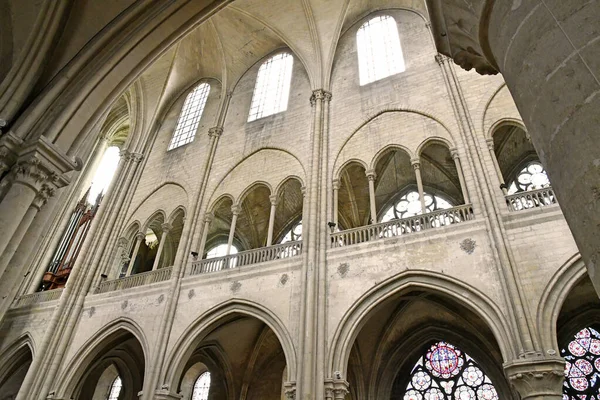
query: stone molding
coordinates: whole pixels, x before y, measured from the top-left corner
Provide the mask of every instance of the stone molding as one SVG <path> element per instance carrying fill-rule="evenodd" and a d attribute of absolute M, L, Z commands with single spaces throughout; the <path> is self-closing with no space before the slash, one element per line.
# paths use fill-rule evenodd
<path fill-rule="evenodd" d="M 231 210 L 233 215 L 239 215 L 239 214 L 241 211 L 241 206 L 237 204 L 235 204 L 231 206 Z"/>
<path fill-rule="evenodd" d="M 48 199 L 54 195 L 55 191 L 52 187 L 46 184 L 44 184 L 36 196 L 32 203 L 32 206 L 36 208 L 38 211 L 47 203 Z"/>
<path fill-rule="evenodd" d="M 366 177 L 367 177 L 369 181 L 375 181 L 376 179 L 376 174 L 374 170 L 372 169 L 370 169 L 365 171 L 366 173 Z"/>
<path fill-rule="evenodd" d="M 289 400 L 295 400 L 296 398 L 296 382 L 284 382 L 284 394 L 286 399 Z"/>
<path fill-rule="evenodd" d="M 332 183 L 333 189 L 334 190 L 339 190 L 340 188 L 340 183 L 339 179 L 335 178 L 337 179 L 333 179 Z"/>
<path fill-rule="evenodd" d="M 19 150 L 23 142 L 21 138 L 18 137 L 11 132 L 8 132 L 0 138 L 0 174 L 9 169 L 13 166 L 17 159 Z"/>
<path fill-rule="evenodd" d="M 213 138 L 219 138 L 223 133 L 224 128 L 220 126 L 216 126 L 209 129 L 208 134 L 209 137 Z"/>
<path fill-rule="evenodd" d="M 278 195 L 271 195 L 270 197 L 269 195 L 270 202 L 272 206 L 276 206 L 278 203 L 279 199 Z"/>
<path fill-rule="evenodd" d="M 183 398 L 182 394 L 173 393 L 168 389 L 161 389 L 155 391 L 155 394 L 153 398 L 156 400 L 179 400 Z"/>
<path fill-rule="evenodd" d="M 207 223 L 211 223 L 214 219 L 214 214 L 211 212 L 206 212 L 204 216 L 204 222 Z"/>
<path fill-rule="evenodd" d="M 139 241 L 144 240 L 145 236 L 145 233 L 141 232 L 137 232 L 135 237 L 137 238 L 135 239 Z"/>
<path fill-rule="evenodd" d="M 332 96 L 331 92 L 327 91 L 323 89 L 317 89 L 312 92 L 310 99 L 311 106 L 315 105 L 317 101 L 323 101 L 323 100 L 328 102 L 331 101 Z"/>
<path fill-rule="evenodd" d="M 166 222 L 161 225 L 161 227 L 164 233 L 168 233 L 173 227 L 171 223 Z"/>
<path fill-rule="evenodd" d="M 420 160 L 417 158 L 413 159 L 411 159 L 410 162 L 414 170 L 416 170 L 420 169 Z"/>
<path fill-rule="evenodd" d="M 562 390 L 564 379 L 564 373 L 565 363 L 562 358 L 545 358 L 541 356 L 536 356 L 532 358 L 521 359 L 510 362 L 504 364 L 504 371 L 509 381 L 516 389 L 524 400 L 529 398 L 562 397 Z"/>
<path fill-rule="evenodd" d="M 324 384 L 325 390 L 325 398 L 327 399 L 340 400 L 344 400 L 349 392 L 349 384 L 346 380 L 339 378 L 333 379 L 327 379 Z"/>

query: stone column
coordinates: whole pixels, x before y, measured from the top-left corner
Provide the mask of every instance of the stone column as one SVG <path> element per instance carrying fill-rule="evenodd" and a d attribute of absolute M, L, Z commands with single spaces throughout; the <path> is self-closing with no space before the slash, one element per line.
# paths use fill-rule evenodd
<path fill-rule="evenodd" d="M 271 246 L 272 244 L 275 215 L 278 200 L 277 195 L 272 195 L 268 198 L 270 198 L 270 202 L 271 204 L 269 220 L 268 233 L 266 246 Z"/>
<path fill-rule="evenodd" d="M 345 380 L 337 378 L 335 379 L 327 379 L 325 382 L 325 400 L 345 400 L 346 396 L 349 392 L 349 383 Z"/>
<path fill-rule="evenodd" d="M 9 242 L 4 252 L 0 258 L 0 277 L 2 277 L 5 270 L 30 226 L 33 220 L 41 208 L 53 194 L 53 191 L 48 186 L 44 185 L 31 204 Z"/>
<path fill-rule="evenodd" d="M 333 213 L 332 220 L 335 224 L 335 228 L 338 229 L 338 215 L 339 209 L 338 211 L 339 192 L 340 184 L 338 179 L 334 179 L 332 187 L 333 187 Z"/>
<path fill-rule="evenodd" d="M 598 111 L 600 107 L 600 65 L 597 60 L 600 49 L 600 13 L 597 1 L 581 0 L 557 1 L 553 0 L 535 1 L 498 1 L 491 7 L 483 8 L 485 13 L 480 16 L 488 30 L 479 33 L 484 48 L 489 49 L 489 56 L 502 74 L 524 121 L 533 143 L 548 174 L 559 203 L 585 263 L 596 290 L 600 294 L 600 173 Z"/>
<path fill-rule="evenodd" d="M 420 163 L 419 159 L 411 159 L 411 165 L 412 165 L 415 172 L 416 179 L 419 196 L 420 201 L 421 205 L 421 213 L 424 214 L 426 213 L 426 207 L 425 203 L 423 186 L 422 179 L 420 171 Z"/>
<path fill-rule="evenodd" d="M 145 238 L 145 233 L 139 231 L 136 235 L 136 241 L 135 245 L 127 271 L 126 276 L 130 276 L 132 274 L 137 255 L 142 242 Z"/>
<path fill-rule="evenodd" d="M 204 227 L 198 252 L 199 256 L 199 259 L 202 259 L 205 251 L 205 248 L 208 235 L 208 232 L 210 228 L 210 224 L 211 224 L 214 218 L 214 214 L 211 212 L 205 214 L 204 219 Z"/>
<path fill-rule="evenodd" d="M 169 231 L 172 229 L 172 225 L 169 223 L 163 223 L 161 227 L 162 227 L 163 232 L 161 237 L 152 269 L 154 271 L 158 269 L 160 262 L 160 260 L 164 246 L 165 242 L 166 242 Z"/>
<path fill-rule="evenodd" d="M 232 213 L 233 215 L 231 224 L 230 229 L 227 246 L 227 250 L 226 255 L 230 255 L 231 247 L 233 243 L 233 239 L 234 237 L 237 220 L 240 210 L 240 206 L 238 205 L 234 205 L 231 207 Z"/>
<path fill-rule="evenodd" d="M 368 179 L 369 191 L 370 208 L 371 220 L 371 224 L 376 224 L 377 222 L 376 200 L 375 197 L 375 187 L 374 185 L 376 177 L 376 173 L 372 170 L 367 170 L 366 175 Z"/>
<path fill-rule="evenodd" d="M 107 275 L 112 278 L 114 276 L 119 277 L 124 265 L 131 260 L 127 251 L 128 246 L 129 242 L 126 238 L 122 237 L 117 240 L 117 248 L 116 255 L 113 267 L 109 270 Z"/>
<path fill-rule="evenodd" d="M 494 149 L 494 142 L 492 138 L 488 138 L 486 141 L 488 148 L 490 152 L 490 156 L 493 162 L 494 167 L 500 183 L 500 187 L 505 195 L 507 195 L 507 189 L 496 155 Z"/>
<path fill-rule="evenodd" d="M 510 362 L 504 364 L 505 373 L 509 381 L 519 393 L 522 400 L 557 400 L 562 399 L 562 392 L 564 377 L 564 360 L 558 357 L 554 358 L 546 358 L 540 356 L 529 359 L 521 359 Z"/>
<path fill-rule="evenodd" d="M 453 148 L 454 149 L 450 149 L 451 155 L 455 163 L 463 197 L 465 204 L 469 204 L 470 202 L 468 191 L 466 186 L 465 181 L 464 175 L 459 156 L 457 149 Z"/>

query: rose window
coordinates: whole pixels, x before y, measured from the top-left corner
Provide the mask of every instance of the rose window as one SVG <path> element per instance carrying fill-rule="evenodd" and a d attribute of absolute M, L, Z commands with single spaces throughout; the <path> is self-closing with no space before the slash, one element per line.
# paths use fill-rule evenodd
<path fill-rule="evenodd" d="M 598 395 L 600 383 L 600 333 L 592 328 L 584 328 L 576 334 L 573 340 L 568 344 L 567 348 L 561 350 L 561 354 L 565 359 L 565 380 L 563 390 L 563 400 L 598 400 Z"/>
<path fill-rule="evenodd" d="M 521 170 L 514 181 L 509 185 L 508 194 L 545 188 L 550 186 L 550 182 L 543 166 L 538 162 L 534 161 L 529 163 L 526 167 Z"/>
<path fill-rule="evenodd" d="M 446 342 L 439 342 L 432 345 L 418 361 L 412 371 L 410 380 L 405 391 L 404 400 L 498 400 L 498 395 L 492 383 L 475 361 L 469 356 L 456 347 Z"/>

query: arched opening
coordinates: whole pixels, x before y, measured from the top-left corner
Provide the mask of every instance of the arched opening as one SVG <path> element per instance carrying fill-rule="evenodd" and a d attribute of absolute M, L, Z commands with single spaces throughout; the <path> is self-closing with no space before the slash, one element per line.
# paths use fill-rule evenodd
<path fill-rule="evenodd" d="M 339 172 L 338 223 L 338 230 L 350 229 L 366 225 L 368 224 L 370 218 L 369 199 L 369 184 L 364 166 L 357 162 L 350 162 Z"/>
<path fill-rule="evenodd" d="M 600 394 L 600 301 L 587 274 L 571 288 L 562 305 L 557 322 L 557 337 L 561 356 L 565 359 L 566 364 L 565 373 L 565 380 L 563 386 L 563 396 L 564 400 L 597 399 Z"/>
<path fill-rule="evenodd" d="M 375 189 L 376 209 L 378 213 L 377 222 L 386 222 L 392 219 L 403 218 L 416 215 L 421 213 L 421 206 L 418 192 L 417 183 L 414 170 L 411 164 L 410 156 L 404 150 L 396 148 L 390 148 L 382 153 L 379 157 L 375 165 Z"/>
<path fill-rule="evenodd" d="M 203 335 L 201 340 L 196 340 L 190 355 L 184 363 L 182 376 L 178 378 L 178 390 L 185 400 L 204 400 L 207 391 L 209 399 L 228 399 L 245 398 L 249 400 L 276 399 L 281 398 L 282 378 L 286 363 L 286 357 L 277 336 L 271 328 L 257 318 L 233 312 L 217 322 Z M 210 379 L 201 379 L 209 373 Z"/>
<path fill-rule="evenodd" d="M 118 330 L 107 338 L 90 353 L 82 363 L 73 378 L 76 383 L 68 394 L 75 400 L 103 400 L 107 399 L 114 400 L 131 400 L 138 399 L 138 394 L 142 389 L 144 380 L 145 364 L 145 356 L 141 344 L 133 334 L 125 330 Z"/>
<path fill-rule="evenodd" d="M 435 141 L 430 141 L 422 150 L 420 154 L 421 172 L 423 183 L 424 192 L 428 194 L 430 198 L 435 197 L 445 200 L 445 204 L 428 205 L 428 212 L 440 209 L 447 208 L 465 203 L 459 175 L 454 158 L 447 146 Z M 428 203 L 428 199 L 426 199 L 426 204 Z"/>
<path fill-rule="evenodd" d="M 360 322 L 360 327 L 349 353 L 346 378 L 350 385 L 350 397 L 354 400 L 360 400 L 370 398 L 415 400 L 430 399 L 477 399 L 512 398 L 512 394 L 502 368 L 503 359 L 500 348 L 491 329 L 478 314 L 447 295 L 433 291 L 415 288 L 388 298 L 373 308 Z"/>
<path fill-rule="evenodd" d="M 273 243 L 286 243 L 302 240 L 302 220 L 303 200 L 302 185 L 298 179 L 292 178 L 286 181 L 280 188 L 276 197 L 276 206 L 273 224 Z"/>
<path fill-rule="evenodd" d="M 287 110 L 293 65 L 293 55 L 284 52 L 275 55 L 266 60 L 259 69 L 257 76 L 248 118 L 249 122 Z"/>
<path fill-rule="evenodd" d="M 145 232 L 142 232 L 143 238 L 138 242 L 137 251 L 132 258 L 133 262 L 133 266 L 130 266 L 131 274 L 136 274 L 146 272 L 153 270 L 158 253 L 163 234 L 164 224 L 165 222 L 163 213 L 158 213 L 147 223 Z M 160 264 L 160 259 L 158 261 Z"/>
<path fill-rule="evenodd" d="M 205 247 L 203 250 L 202 258 L 213 258 L 227 255 L 229 233 L 233 217 L 232 207 L 234 202 L 230 197 L 226 196 L 221 198 L 214 206 L 210 213 L 211 217 L 208 231 L 206 234 L 207 237 Z M 231 248 L 229 254 L 237 253 L 240 243 L 236 241 L 234 236 Z"/>
<path fill-rule="evenodd" d="M 241 202 L 234 235 L 239 242 L 243 244 L 243 250 L 247 250 L 254 249 L 266 246 L 267 242 L 271 204 L 270 196 L 271 192 L 269 188 L 262 184 L 256 184 L 253 188 L 248 191 Z"/>
<path fill-rule="evenodd" d="M 32 362 L 33 357 L 29 346 L 24 343 L 13 353 L 8 355 L 7 359 L 3 359 L 0 368 L 0 395 L 2 399 L 10 400 L 16 398 L 30 366 Z"/>

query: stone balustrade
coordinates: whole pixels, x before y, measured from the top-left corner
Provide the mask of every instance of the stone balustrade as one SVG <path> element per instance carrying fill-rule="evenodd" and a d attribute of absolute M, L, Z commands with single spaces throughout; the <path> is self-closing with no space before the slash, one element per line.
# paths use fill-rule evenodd
<path fill-rule="evenodd" d="M 386 222 L 375 224 L 337 232 L 331 234 L 331 247 L 336 248 L 376 240 L 393 237 L 420 231 L 427 229 L 442 227 L 474 219 L 473 209 L 471 204 L 467 204 L 406 218 L 393 220 Z"/>
<path fill-rule="evenodd" d="M 13 308 L 28 306 L 39 303 L 46 302 L 59 299 L 63 290 L 61 287 L 60 289 L 56 289 L 38 292 L 33 293 L 21 296 L 16 298 L 12 305 Z"/>
<path fill-rule="evenodd" d="M 96 294 L 105 293 L 113 291 L 122 290 L 140 286 L 148 285 L 154 283 L 165 281 L 171 278 L 172 267 L 167 267 L 152 271 L 136 274 L 126 277 L 102 282 L 95 291 Z"/>
<path fill-rule="evenodd" d="M 518 211 L 551 205 L 557 203 L 556 197 L 551 186 L 546 188 L 524 192 L 520 192 L 506 196 L 506 202 L 510 212 Z"/>
<path fill-rule="evenodd" d="M 302 241 L 291 241 L 286 243 L 244 251 L 226 256 L 218 257 L 196 261 L 192 265 L 191 275 L 195 275 L 199 274 L 219 271 L 225 269 L 232 268 L 269 261 L 297 256 L 302 253 Z"/>

